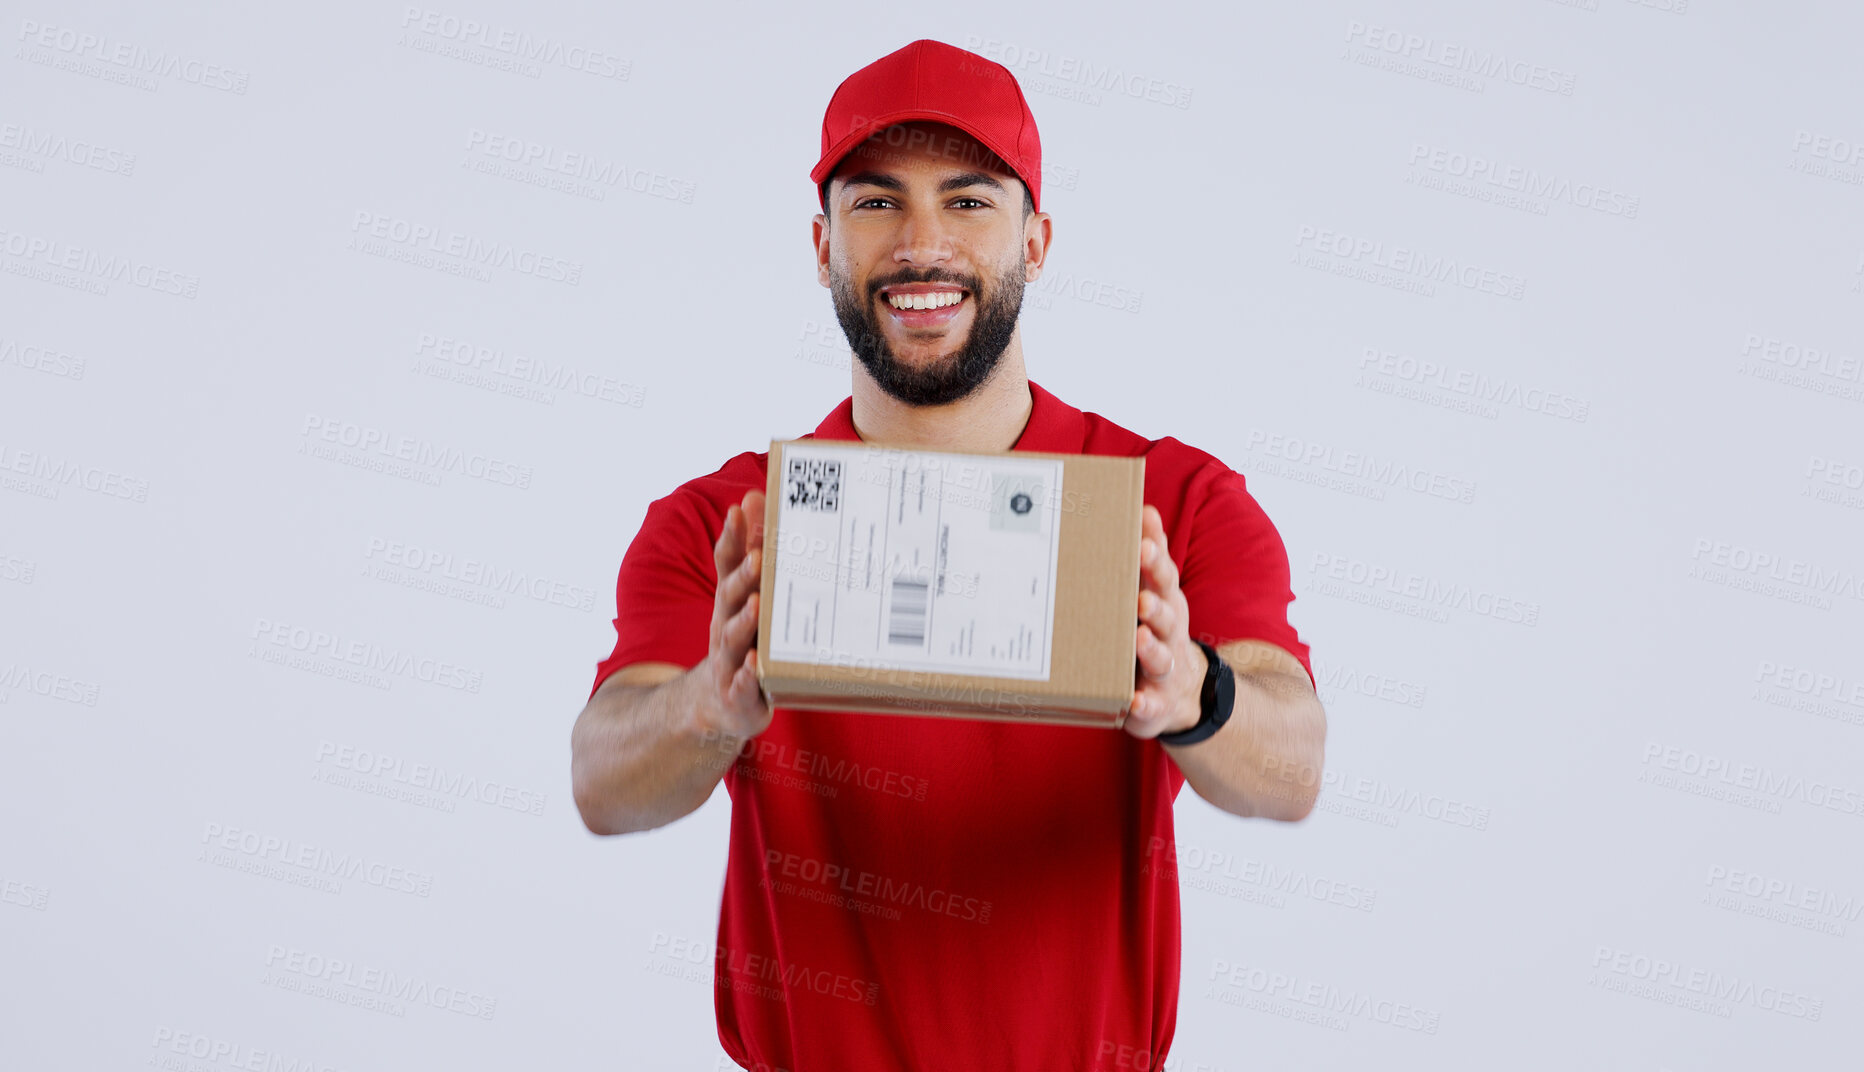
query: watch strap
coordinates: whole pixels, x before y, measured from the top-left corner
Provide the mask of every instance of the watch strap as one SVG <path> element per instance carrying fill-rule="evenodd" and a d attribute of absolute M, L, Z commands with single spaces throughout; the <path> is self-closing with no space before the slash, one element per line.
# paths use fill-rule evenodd
<path fill-rule="evenodd" d="M 1208 665 L 1201 692 L 1201 709 L 1199 721 L 1187 729 L 1173 733 L 1160 734 L 1156 739 L 1163 744 L 1177 746 L 1198 743 L 1210 737 L 1227 722 L 1233 710 L 1235 691 L 1234 674 L 1213 646 L 1200 640 L 1196 642 L 1206 655 Z"/>

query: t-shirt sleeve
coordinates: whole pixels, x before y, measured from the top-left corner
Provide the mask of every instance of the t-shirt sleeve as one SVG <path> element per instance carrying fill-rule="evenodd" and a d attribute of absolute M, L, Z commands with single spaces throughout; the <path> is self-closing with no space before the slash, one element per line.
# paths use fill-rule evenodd
<path fill-rule="evenodd" d="M 1189 604 L 1191 636 L 1216 646 L 1242 638 L 1270 642 L 1294 655 L 1313 682 L 1309 650 L 1289 621 L 1288 608 L 1293 599 L 1290 566 L 1283 540 L 1261 507 L 1247 490 L 1244 477 L 1215 460 L 1198 477 L 1204 488 L 1187 502 L 1189 531 L 1185 548 L 1177 559 L 1181 587 Z"/>
<path fill-rule="evenodd" d="M 710 513 L 701 496 L 690 491 L 679 491 L 652 504 L 619 569 L 616 594 L 616 645 L 608 658 L 599 663 L 591 696 L 609 675 L 626 666 L 641 662 L 665 662 L 689 668 L 706 658 L 716 583 L 713 543 L 706 520 Z"/>

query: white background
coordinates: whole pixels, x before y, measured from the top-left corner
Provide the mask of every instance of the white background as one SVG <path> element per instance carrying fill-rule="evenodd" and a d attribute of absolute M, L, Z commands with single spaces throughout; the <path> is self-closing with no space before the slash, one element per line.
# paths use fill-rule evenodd
<path fill-rule="evenodd" d="M 317 1068 L 720 1068 L 706 968 L 725 856 L 728 799 L 654 834 L 602 841 L 583 831 L 568 795 L 568 729 L 612 640 L 613 576 L 648 502 L 739 452 L 810 430 L 848 391 L 847 357 L 807 246 L 821 112 L 843 76 L 914 38 L 932 34 L 1013 65 L 1041 124 L 1056 244 L 1023 320 L 1031 376 L 1066 400 L 1154 438 L 1172 434 L 1240 468 L 1284 537 L 1330 720 L 1327 791 L 1303 824 L 1240 821 L 1180 797 L 1185 970 L 1172 1068 L 1758 1069 L 1841 1062 L 1860 1053 L 1864 884 L 1864 473 L 1864 171 L 1857 12 L 1849 5 L 1667 2 L 1365 3 L 985 9 L 544 4 L 245 6 L 7 3 L 0 32 L 0 1064 L 16 1069 L 231 1068 L 257 1051 Z M 369 252 L 376 220 L 549 258 L 472 277 Z M 572 368 L 602 399 L 483 370 L 479 383 L 438 378 L 428 335 Z M 499 173 L 492 138 L 584 154 L 612 178 L 595 198 Z M 428 997 L 383 1013 L 310 992 L 328 961 L 420 981 Z M 602 58 L 511 70 L 509 53 L 454 39 L 461 19 Z M 410 443 L 435 463 L 382 472 L 333 460 L 319 429 Z M 293 650 L 316 633 L 406 665 L 370 684 L 330 675 L 349 664 Z M 298 852 L 367 860 L 364 874 L 308 888 Z M 438 767 L 456 789 L 403 799 L 381 793 Z M 1400 600 L 1361 579 L 1376 570 L 1452 601 Z M 1326 1010 L 1313 994 L 1364 995 L 1401 1017 Z M 1420 292 L 1400 256 L 1469 271 Z M 1496 74 L 1446 68 L 1454 51 L 1508 60 Z M 401 764 L 375 779 L 342 769 L 363 751 Z M 1486 180 L 1446 190 L 1472 157 L 1494 162 Z M 1733 990 L 1700 1012 L 1691 977 Z"/>

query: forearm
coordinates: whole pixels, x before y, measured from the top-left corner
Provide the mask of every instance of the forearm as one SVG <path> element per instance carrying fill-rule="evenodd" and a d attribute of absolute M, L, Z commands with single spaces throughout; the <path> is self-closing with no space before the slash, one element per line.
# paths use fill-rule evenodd
<path fill-rule="evenodd" d="M 597 834 L 618 834 L 654 829 L 687 815 L 705 803 L 725 771 L 736 758 L 739 741 L 722 739 L 707 728 L 702 713 L 705 682 L 700 678 L 701 666 L 656 685 L 604 685 L 584 708 L 572 732 L 572 778 L 575 801 L 586 826 Z"/>
<path fill-rule="evenodd" d="M 1304 675 L 1298 678 L 1278 671 L 1246 672 L 1237 669 L 1235 705 L 1230 720 L 1209 739 L 1187 746 L 1164 746 L 1196 792 L 1217 807 L 1239 816 L 1298 821 L 1310 812 L 1318 795 L 1326 730 L 1325 712 Z"/>

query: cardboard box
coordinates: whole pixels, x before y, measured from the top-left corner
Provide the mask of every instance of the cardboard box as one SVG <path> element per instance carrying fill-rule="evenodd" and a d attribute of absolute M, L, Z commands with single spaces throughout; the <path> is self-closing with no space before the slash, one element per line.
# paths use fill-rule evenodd
<path fill-rule="evenodd" d="M 772 705 L 1118 728 L 1123 722 L 1134 686 L 1134 641 L 1144 477 L 1144 459 L 1012 451 L 1002 454 L 937 452 L 846 441 L 803 439 L 770 444 L 757 660 L 762 688 Z"/>

